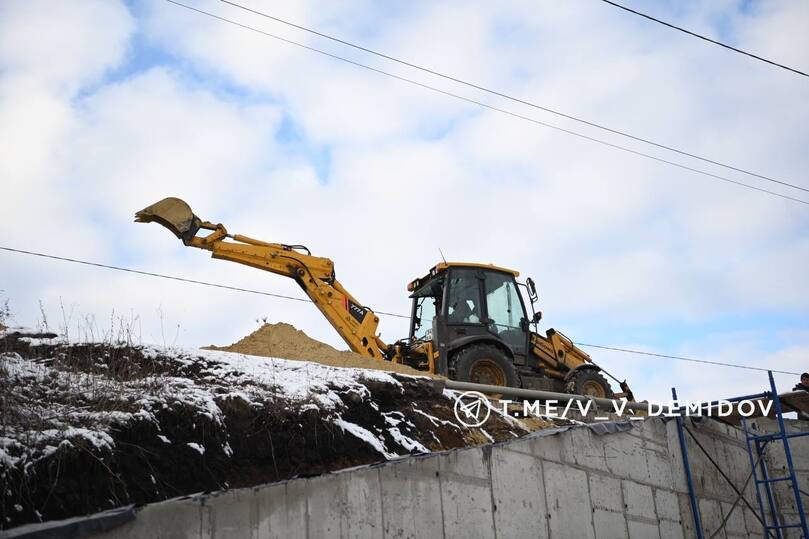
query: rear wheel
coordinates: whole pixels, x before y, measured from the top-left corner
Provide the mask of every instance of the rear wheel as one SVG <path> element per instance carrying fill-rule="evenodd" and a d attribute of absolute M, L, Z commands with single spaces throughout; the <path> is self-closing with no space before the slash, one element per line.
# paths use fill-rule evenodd
<path fill-rule="evenodd" d="M 590 369 L 581 369 L 566 383 L 566 392 L 568 393 L 595 397 L 596 398 L 613 398 L 613 393 L 607 380 L 597 371 Z"/>
<path fill-rule="evenodd" d="M 515 387 L 519 386 L 517 373 L 511 360 L 504 352 L 495 346 L 479 344 L 465 347 L 455 356 L 454 365 L 454 380 L 490 385 Z"/>

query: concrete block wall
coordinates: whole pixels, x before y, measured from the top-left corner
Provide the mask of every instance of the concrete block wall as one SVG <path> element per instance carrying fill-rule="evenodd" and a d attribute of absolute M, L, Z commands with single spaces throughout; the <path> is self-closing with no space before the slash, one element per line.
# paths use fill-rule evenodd
<path fill-rule="evenodd" d="M 530 436 L 491 446 L 483 446 L 403 459 L 321 476 L 158 503 L 143 508 L 135 521 L 100 537 L 136 539 L 155 538 L 405 538 L 409 537 L 482 538 L 647 538 L 672 539 L 694 537 L 693 524 L 675 423 L 649 418 L 631 431 L 598 436 L 584 426 L 549 436 Z M 752 512 L 739 502 L 731 513 L 736 495 L 693 441 L 689 440 L 690 459 L 699 497 L 699 505 L 706 534 L 710 536 L 729 514 L 728 522 L 717 538 L 762 537 L 761 527 Z M 743 438 L 739 430 L 711 421 L 690 427 L 707 451 L 737 486 L 743 485 L 751 468 Z M 803 475 L 805 491 L 809 474 L 809 440 L 796 443 L 796 465 Z M 784 514 L 792 510 L 785 491 L 775 493 Z M 746 491 L 747 499 L 757 508 L 751 482 Z M 775 456 L 770 466 L 775 470 L 781 464 Z"/>

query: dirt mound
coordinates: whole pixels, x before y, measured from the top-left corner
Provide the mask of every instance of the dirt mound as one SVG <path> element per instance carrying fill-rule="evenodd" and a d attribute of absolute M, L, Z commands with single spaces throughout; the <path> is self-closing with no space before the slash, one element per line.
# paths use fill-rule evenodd
<path fill-rule="evenodd" d="M 311 361 L 331 366 L 372 369 L 424 376 L 429 374 L 407 366 L 386 361 L 374 360 L 349 351 L 340 351 L 326 344 L 311 338 L 302 331 L 287 323 L 265 324 L 249 335 L 229 346 L 220 347 L 212 345 L 203 349 L 240 353 L 244 354 L 295 360 Z"/>

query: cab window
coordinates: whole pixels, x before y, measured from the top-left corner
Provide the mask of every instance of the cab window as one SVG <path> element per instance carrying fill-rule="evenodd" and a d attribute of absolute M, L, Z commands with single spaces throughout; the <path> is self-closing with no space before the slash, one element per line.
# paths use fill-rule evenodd
<path fill-rule="evenodd" d="M 413 338 L 419 339 L 432 340 L 432 325 L 436 311 L 435 306 L 436 298 L 432 297 L 421 297 L 417 299 L 416 314 L 418 318 L 414 323 Z"/>
<path fill-rule="evenodd" d="M 481 320 L 481 304 L 479 284 L 476 270 L 456 269 L 451 272 L 447 304 L 447 322 L 451 324 L 479 324 Z"/>
<path fill-rule="evenodd" d="M 492 272 L 487 272 L 485 278 L 485 288 L 488 318 L 492 321 L 490 325 L 490 330 L 506 342 L 517 352 L 522 352 L 525 346 L 525 339 L 524 322 L 525 314 L 515 282 L 511 275 Z"/>

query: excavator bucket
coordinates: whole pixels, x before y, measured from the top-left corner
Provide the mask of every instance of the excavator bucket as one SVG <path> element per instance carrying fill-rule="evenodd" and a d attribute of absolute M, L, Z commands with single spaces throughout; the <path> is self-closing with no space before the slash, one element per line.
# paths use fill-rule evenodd
<path fill-rule="evenodd" d="M 187 243 L 196 234 L 200 227 L 201 221 L 192 211 L 189 205 L 181 199 L 173 197 L 168 197 L 135 213 L 135 221 L 143 223 L 156 222 L 168 229 L 178 238 Z"/>

